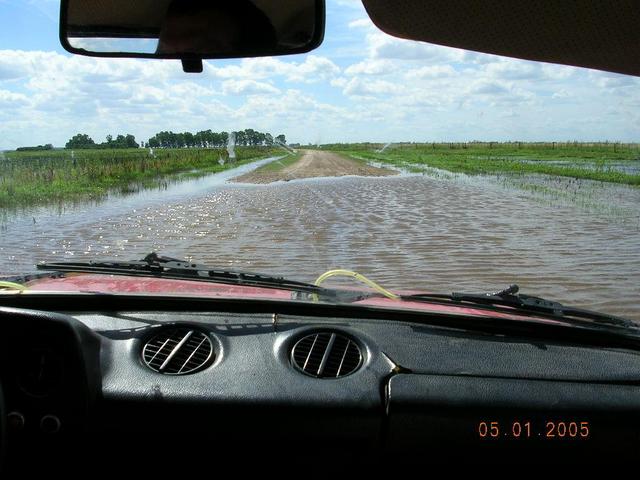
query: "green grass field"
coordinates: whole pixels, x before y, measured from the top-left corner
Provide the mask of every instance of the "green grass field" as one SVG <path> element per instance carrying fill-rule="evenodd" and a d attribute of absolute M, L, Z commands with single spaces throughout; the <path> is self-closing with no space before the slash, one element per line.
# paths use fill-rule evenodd
<path fill-rule="evenodd" d="M 640 173 L 621 172 L 613 165 L 628 164 L 631 170 L 640 171 L 640 144 L 591 144 L 569 143 L 565 144 L 547 143 L 469 143 L 467 144 L 394 144 L 383 150 L 383 146 L 378 144 L 357 144 L 327 145 L 322 148 L 358 158 L 375 161 L 413 171 L 422 171 L 425 166 L 464 174 L 542 174 L 640 186 Z"/>
<path fill-rule="evenodd" d="M 265 147 L 237 147 L 238 163 L 219 165 L 218 158 L 227 158 L 225 149 L 154 149 L 153 155 L 146 149 L 90 150 L 57 150 L 17 152 L 5 152 L 0 159 L 0 210 L 43 205 L 53 202 L 99 198 L 111 191 L 125 192 L 158 184 L 158 180 L 192 177 L 218 172 L 253 160 L 283 154 L 282 150 Z M 321 148 L 344 154 L 356 159 L 374 161 L 412 171 L 424 171 L 425 167 L 469 174 L 542 174 L 640 186 L 640 144 L 588 143 L 477 143 L 455 144 L 392 144 L 382 151 L 383 145 L 369 143 L 326 145 Z M 260 169 L 266 171 L 278 171 L 298 160 L 300 155 L 296 154 L 265 165 Z M 631 165 L 630 172 L 622 172 L 613 165 Z"/>
<path fill-rule="evenodd" d="M 28 207 L 38 205 L 45 205 L 55 201 L 98 198 L 112 191 L 130 192 L 132 186 L 146 186 L 157 184 L 158 180 L 184 176 L 194 177 L 222 171 L 257 159 L 283 154 L 281 149 L 266 147 L 236 147 L 237 162 L 219 165 L 219 157 L 226 158 L 226 149 L 154 149 L 153 155 L 146 149 L 88 150 L 65 150 L 18 152 L 4 152 L 4 158 L 0 158 L 0 209 Z"/>

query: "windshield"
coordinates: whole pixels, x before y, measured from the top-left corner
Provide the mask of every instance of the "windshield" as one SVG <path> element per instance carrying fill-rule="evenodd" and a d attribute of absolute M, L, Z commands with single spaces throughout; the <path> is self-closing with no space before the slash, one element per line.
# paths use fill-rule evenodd
<path fill-rule="evenodd" d="M 35 272 L 38 262 L 140 260 L 152 252 L 216 268 L 255 271 L 311 284 L 327 270 L 344 269 L 361 274 L 390 292 L 492 292 L 517 282 L 521 292 L 640 321 L 640 78 L 636 77 L 488 55 L 394 38 L 376 29 L 358 0 L 328 0 L 325 43 L 311 54 L 238 60 L 205 61 L 203 74 L 186 74 L 178 61 L 76 57 L 62 50 L 58 38 L 59 1 L 3 0 L 0 9 L 0 276 L 9 278 Z M 137 291 L 202 294 L 202 284 L 191 290 L 183 283 L 137 282 Z M 58 289 L 99 290 L 106 288 L 93 278 L 90 289 L 77 278 Z M 354 278 L 334 277 L 322 284 L 354 285 Z M 118 288 L 133 289 L 123 281 Z"/>

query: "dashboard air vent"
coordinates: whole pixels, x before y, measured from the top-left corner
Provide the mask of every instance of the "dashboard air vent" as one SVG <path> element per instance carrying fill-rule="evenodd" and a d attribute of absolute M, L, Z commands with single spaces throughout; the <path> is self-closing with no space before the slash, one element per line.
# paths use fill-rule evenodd
<path fill-rule="evenodd" d="M 294 366 L 304 373 L 317 378 L 340 378 L 355 372 L 362 364 L 362 354 L 358 345 L 346 336 L 333 332 L 321 332 L 308 335 L 299 340 L 293 347 L 291 355 Z"/>
<path fill-rule="evenodd" d="M 193 373 L 207 366 L 214 357 L 213 347 L 211 341 L 207 335 L 201 331 L 185 327 L 165 328 L 146 343 L 143 349 L 143 361 L 151 369 L 157 372 L 170 375 L 181 375 Z"/>

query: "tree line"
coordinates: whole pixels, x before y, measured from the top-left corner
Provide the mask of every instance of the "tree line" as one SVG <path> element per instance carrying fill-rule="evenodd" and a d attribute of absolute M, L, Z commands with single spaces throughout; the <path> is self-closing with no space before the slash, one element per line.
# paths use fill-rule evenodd
<path fill-rule="evenodd" d="M 33 146 L 27 147 L 20 147 L 16 148 L 16 151 L 20 152 L 33 151 L 38 151 L 53 150 L 53 147 L 54 148 L 52 144 L 46 144 L 44 145 Z"/>
<path fill-rule="evenodd" d="M 77 134 L 68 141 L 65 145 L 65 149 L 107 149 L 130 148 L 139 148 L 140 146 L 136 141 L 134 136 L 130 134 L 123 135 L 119 135 L 114 139 L 112 135 L 107 135 L 106 141 L 98 144 L 87 134 Z"/>
<path fill-rule="evenodd" d="M 210 148 L 223 147 L 228 144 L 229 136 L 229 132 L 213 132 L 211 129 L 194 133 L 189 132 L 177 133 L 169 131 L 160 132 L 150 139 L 144 146 L 156 148 Z M 276 143 L 286 144 L 286 137 L 282 134 L 274 137 L 269 133 L 264 133 L 251 129 L 246 129 L 241 131 L 232 132 L 235 136 L 235 144 L 241 146 L 263 146 L 272 145 Z"/>
<path fill-rule="evenodd" d="M 152 148 L 211 148 L 224 147 L 228 144 L 229 132 L 213 132 L 211 129 L 195 133 L 187 132 L 177 133 L 169 131 L 163 131 L 158 133 L 145 142 L 137 143 L 135 138 L 132 134 L 119 135 L 114 139 L 112 135 L 108 135 L 104 143 L 96 143 L 89 135 L 79 133 L 72 137 L 64 146 L 68 149 L 98 149 L 137 148 L 141 147 Z M 264 133 L 251 129 L 247 129 L 231 133 L 235 134 L 235 144 L 241 146 L 268 146 L 277 143 L 286 144 L 286 138 L 284 134 L 273 136 L 269 133 Z"/>

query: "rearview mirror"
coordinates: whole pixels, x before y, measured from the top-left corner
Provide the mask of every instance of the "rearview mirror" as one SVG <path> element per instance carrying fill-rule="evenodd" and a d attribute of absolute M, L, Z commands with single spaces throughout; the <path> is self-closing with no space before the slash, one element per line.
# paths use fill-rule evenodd
<path fill-rule="evenodd" d="M 90 56 L 177 59 L 182 60 L 185 71 L 202 72 L 202 59 L 217 59 L 283 55 L 305 53 L 318 47 L 324 38 L 325 12 L 324 0 L 95 0 L 61 0 L 60 39 L 64 48 L 71 53 Z"/>

